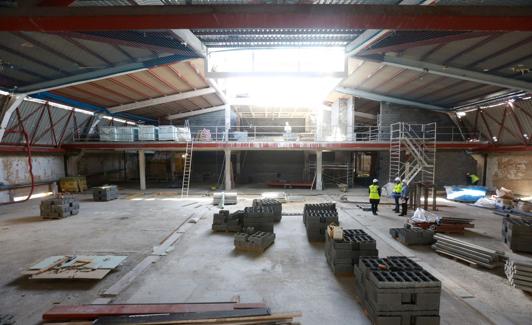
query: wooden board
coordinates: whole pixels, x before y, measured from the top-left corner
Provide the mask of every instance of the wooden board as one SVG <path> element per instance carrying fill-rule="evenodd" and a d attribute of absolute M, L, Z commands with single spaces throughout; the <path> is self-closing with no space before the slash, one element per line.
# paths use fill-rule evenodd
<path fill-rule="evenodd" d="M 141 314 L 157 314 L 174 313 L 195 312 L 218 311 L 241 309 L 266 308 L 267 307 L 264 303 L 245 304 L 230 302 L 224 302 L 222 303 L 193 303 L 171 304 L 117 304 L 95 305 L 63 305 L 55 306 L 43 314 L 43 320 L 52 321 L 81 320 L 89 320 L 104 316 L 136 315 Z"/>
<path fill-rule="evenodd" d="M 81 271 L 73 269 L 69 269 L 71 270 L 66 270 L 58 272 L 54 270 L 50 270 L 39 274 L 30 275 L 30 279 L 80 279 L 95 280 L 99 280 L 105 277 L 111 270 L 109 269 L 101 269 L 85 271 Z"/>

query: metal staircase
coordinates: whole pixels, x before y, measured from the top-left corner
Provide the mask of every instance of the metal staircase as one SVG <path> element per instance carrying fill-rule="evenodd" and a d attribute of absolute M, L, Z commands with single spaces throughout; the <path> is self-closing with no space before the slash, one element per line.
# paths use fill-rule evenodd
<path fill-rule="evenodd" d="M 191 167 L 193 150 L 193 137 L 191 136 L 189 141 L 186 142 L 186 146 L 184 162 L 183 167 L 183 175 L 182 184 L 181 197 L 188 197 L 189 191 L 191 171 Z M 185 123 L 185 127 L 190 130 L 189 122 L 186 119 Z"/>
<path fill-rule="evenodd" d="M 390 125 L 390 159 L 389 178 L 391 182 L 396 177 L 406 180 L 409 183 L 416 179 L 424 183 L 434 184 L 435 171 L 436 143 L 436 123 L 420 124 L 409 124 L 402 122 L 398 122 Z"/>

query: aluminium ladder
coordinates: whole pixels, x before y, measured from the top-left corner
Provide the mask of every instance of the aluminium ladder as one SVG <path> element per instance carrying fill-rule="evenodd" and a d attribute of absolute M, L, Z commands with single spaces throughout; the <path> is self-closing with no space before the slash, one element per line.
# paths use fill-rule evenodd
<path fill-rule="evenodd" d="M 193 140 L 192 135 L 189 141 L 186 142 L 186 147 L 183 168 L 183 175 L 182 184 L 181 197 L 188 197 L 190 184 L 191 170 L 192 159 L 193 147 Z M 189 122 L 186 119 L 185 123 L 185 127 L 190 130 Z"/>

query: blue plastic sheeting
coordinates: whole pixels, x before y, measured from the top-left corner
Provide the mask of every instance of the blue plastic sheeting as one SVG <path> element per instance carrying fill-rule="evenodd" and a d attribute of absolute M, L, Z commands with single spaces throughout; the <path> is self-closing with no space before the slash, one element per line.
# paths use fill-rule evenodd
<path fill-rule="evenodd" d="M 483 186 L 444 186 L 447 194 L 447 199 L 457 201 L 474 203 L 480 198 L 485 197 L 486 193 L 488 189 Z"/>
<path fill-rule="evenodd" d="M 101 256 L 87 256 L 79 255 L 77 256 L 73 256 L 72 255 L 73 259 L 60 265 L 60 267 L 67 267 L 72 265 L 78 261 L 92 261 L 88 264 L 82 266 L 85 268 L 96 269 L 114 269 L 124 261 L 128 256 L 113 256 L 109 255 Z M 65 258 L 67 256 L 51 256 L 36 264 L 30 267 L 30 270 L 38 270 L 47 268 L 60 260 Z"/>

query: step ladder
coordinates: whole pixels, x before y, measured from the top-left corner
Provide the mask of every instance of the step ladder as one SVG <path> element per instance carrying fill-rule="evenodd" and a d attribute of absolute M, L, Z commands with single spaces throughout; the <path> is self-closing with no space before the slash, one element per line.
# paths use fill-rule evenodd
<path fill-rule="evenodd" d="M 186 146 L 184 162 L 183 167 L 183 176 L 182 183 L 181 198 L 188 197 L 190 184 L 191 170 L 192 159 L 193 149 L 193 140 L 192 135 L 189 141 L 186 142 Z M 190 130 L 189 122 L 186 119 L 185 123 L 185 127 Z"/>

